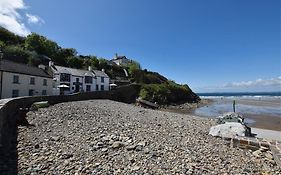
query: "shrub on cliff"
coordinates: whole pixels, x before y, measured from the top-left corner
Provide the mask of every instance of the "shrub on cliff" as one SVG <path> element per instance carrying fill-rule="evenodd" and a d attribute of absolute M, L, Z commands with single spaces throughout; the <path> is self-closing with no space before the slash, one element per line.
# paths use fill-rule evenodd
<path fill-rule="evenodd" d="M 186 85 L 179 85 L 175 83 L 170 82 L 163 84 L 143 84 L 139 94 L 142 99 L 152 102 L 156 102 L 161 105 L 173 103 L 188 102 L 195 102 L 199 100 L 199 97 L 191 91 L 189 87 Z"/>

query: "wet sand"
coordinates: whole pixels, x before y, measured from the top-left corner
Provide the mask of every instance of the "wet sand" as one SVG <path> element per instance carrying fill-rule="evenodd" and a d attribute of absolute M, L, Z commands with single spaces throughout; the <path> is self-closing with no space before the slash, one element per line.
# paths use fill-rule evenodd
<path fill-rule="evenodd" d="M 281 131 L 281 117 L 277 117 L 261 115 L 247 114 L 245 114 L 245 117 L 251 119 L 255 121 L 254 123 L 247 124 L 251 127 L 259 128 L 264 129 L 272 130 Z"/>
<path fill-rule="evenodd" d="M 212 102 L 205 106 L 200 108 L 195 109 L 193 112 L 196 115 L 204 117 L 210 117 L 212 118 L 222 114 L 234 110 L 232 109 L 233 99 L 236 103 L 236 112 L 240 113 L 244 116 L 246 121 L 250 127 L 280 131 L 281 131 L 281 98 L 268 97 L 264 97 L 254 98 L 255 97 L 243 98 L 214 98 Z"/>

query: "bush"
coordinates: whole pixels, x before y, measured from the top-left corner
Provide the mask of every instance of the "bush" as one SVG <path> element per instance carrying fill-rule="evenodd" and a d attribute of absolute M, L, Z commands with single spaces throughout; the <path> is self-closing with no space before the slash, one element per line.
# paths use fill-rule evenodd
<path fill-rule="evenodd" d="M 191 102 L 198 101 L 199 97 L 191 91 L 189 87 L 186 85 L 180 85 L 173 83 L 168 83 L 164 84 L 148 84 L 142 85 L 142 87 L 139 96 L 143 99 L 152 102 L 156 102 L 163 105 L 166 104 L 174 103 L 187 102 Z"/>

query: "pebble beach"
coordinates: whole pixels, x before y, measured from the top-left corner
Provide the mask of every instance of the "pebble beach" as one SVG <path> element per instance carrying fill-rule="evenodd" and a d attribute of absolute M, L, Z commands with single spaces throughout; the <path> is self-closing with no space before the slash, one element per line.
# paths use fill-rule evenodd
<path fill-rule="evenodd" d="M 146 109 L 136 106 L 108 100 L 91 100 L 85 101 L 63 103 L 29 112 L 27 120 L 35 126 L 29 127 L 19 127 L 18 132 L 18 174 L 73 174 L 77 175 L 82 174 L 144 174 L 148 175 L 157 174 L 281 174 L 281 168 L 276 165 L 269 150 L 259 153 L 259 155 L 253 154 L 253 151 L 227 145 L 224 140 L 208 135 L 209 130 L 211 126 L 215 125 L 215 119 L 203 118 L 185 114 L 179 114 L 170 112 Z"/>

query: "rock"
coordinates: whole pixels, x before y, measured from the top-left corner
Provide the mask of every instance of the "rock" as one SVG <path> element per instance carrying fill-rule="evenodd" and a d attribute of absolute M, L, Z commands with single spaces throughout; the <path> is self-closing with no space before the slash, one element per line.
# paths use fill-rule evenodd
<path fill-rule="evenodd" d="M 261 158 L 261 151 L 259 150 L 257 150 L 252 153 L 255 157 L 259 158 L 260 156 Z"/>
<path fill-rule="evenodd" d="M 51 136 L 50 140 L 53 141 L 59 141 L 60 139 L 60 137 L 58 136 Z"/>
<path fill-rule="evenodd" d="M 145 154 L 149 154 L 150 152 L 149 148 L 145 148 L 144 151 Z"/>
<path fill-rule="evenodd" d="M 138 143 L 137 146 L 142 146 L 142 147 L 146 146 L 146 142 L 144 141 L 142 141 Z"/>
<path fill-rule="evenodd" d="M 210 130 L 209 134 L 213 136 L 224 137 L 242 136 L 246 136 L 245 135 L 247 128 L 245 128 L 245 126 L 240 123 L 230 122 L 225 122 L 227 123 L 217 125 L 210 128 Z"/>
<path fill-rule="evenodd" d="M 125 148 L 129 151 L 130 151 L 135 149 L 136 147 L 136 145 L 130 145 Z"/>
<path fill-rule="evenodd" d="M 114 143 L 113 141 L 112 148 L 119 148 L 125 145 L 124 144 L 124 143 L 119 141 L 115 141 Z"/>
<path fill-rule="evenodd" d="M 36 149 L 39 149 L 40 145 L 39 147 L 39 144 L 37 144 L 33 147 Z"/>
<path fill-rule="evenodd" d="M 130 169 L 133 171 L 136 171 L 140 169 L 140 167 L 138 166 L 134 166 Z"/>
<path fill-rule="evenodd" d="M 96 145 L 100 147 L 104 145 L 104 143 L 102 142 L 97 142 L 97 144 Z"/>
<path fill-rule="evenodd" d="M 62 157 L 60 158 L 64 159 L 68 159 L 74 156 L 72 155 L 74 154 L 70 154 L 66 153 L 60 156 Z"/>
<path fill-rule="evenodd" d="M 108 151 L 108 148 L 102 148 L 101 151 L 104 152 Z"/>
<path fill-rule="evenodd" d="M 271 154 L 267 152 L 266 154 L 265 152 L 265 157 L 269 160 L 273 160 L 273 158 L 272 154 Z"/>
<path fill-rule="evenodd" d="M 234 122 L 244 124 L 244 117 L 240 114 L 233 112 L 227 112 L 229 113 L 225 113 L 221 116 L 217 117 L 218 120 L 217 121 L 218 124 L 223 124 L 227 122 Z"/>

